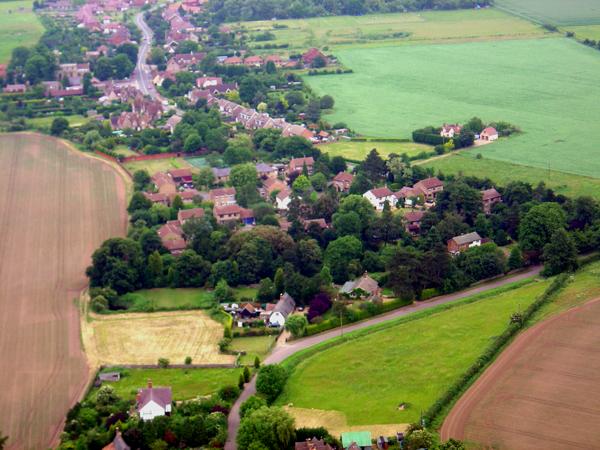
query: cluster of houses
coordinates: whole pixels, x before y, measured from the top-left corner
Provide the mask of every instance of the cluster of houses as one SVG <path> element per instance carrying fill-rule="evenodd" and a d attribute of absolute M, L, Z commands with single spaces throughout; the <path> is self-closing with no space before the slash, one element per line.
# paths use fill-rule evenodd
<path fill-rule="evenodd" d="M 493 127 L 486 127 L 480 133 L 475 136 L 475 139 L 483 143 L 490 142 L 497 140 L 499 136 L 497 130 Z M 440 134 L 442 137 L 449 138 L 453 138 L 458 135 L 459 135 L 462 130 L 462 126 L 458 124 L 444 124 L 441 129 Z"/>
<path fill-rule="evenodd" d="M 164 110 L 163 104 L 158 100 L 147 98 L 140 90 L 130 85 L 120 86 L 110 83 L 104 88 L 104 96 L 100 99 L 100 103 L 110 103 L 114 101 L 131 104 L 131 111 L 123 111 L 117 115 L 112 115 L 110 119 L 110 125 L 113 130 L 117 130 L 130 129 L 138 131 L 152 127 L 155 122 L 162 117 Z"/>
<path fill-rule="evenodd" d="M 110 15 L 112 13 L 124 12 L 133 7 L 140 7 L 149 4 L 155 3 L 155 0 L 91 0 L 80 6 L 75 15 L 79 28 L 85 28 L 92 32 L 101 33 L 107 37 L 106 41 L 111 45 L 118 46 L 131 41 L 131 37 L 128 28 L 123 24 L 112 19 Z"/>
<path fill-rule="evenodd" d="M 232 315 L 236 324 L 239 328 L 256 323 L 263 323 L 270 327 L 283 328 L 287 319 L 296 309 L 296 304 L 293 298 L 287 292 L 280 295 L 277 303 L 268 303 L 263 307 L 257 303 L 246 303 L 239 305 L 234 303 L 223 305 L 224 310 Z"/>
<path fill-rule="evenodd" d="M 199 42 L 198 33 L 203 31 L 203 29 L 192 24 L 186 14 L 196 14 L 201 12 L 205 1 L 201 0 L 183 0 L 185 1 L 171 3 L 166 6 L 162 14 L 163 19 L 169 23 L 169 29 L 166 33 L 164 49 L 169 53 L 174 53 L 181 42 L 186 41 Z M 182 17 L 181 10 L 185 13 Z"/>

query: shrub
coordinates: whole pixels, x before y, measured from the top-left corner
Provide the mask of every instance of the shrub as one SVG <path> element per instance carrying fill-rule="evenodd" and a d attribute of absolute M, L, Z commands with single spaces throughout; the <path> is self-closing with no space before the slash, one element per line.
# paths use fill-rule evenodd
<path fill-rule="evenodd" d="M 187 356 L 185 359 L 185 365 L 191 365 L 192 363 L 192 358 L 191 356 Z"/>
<path fill-rule="evenodd" d="M 266 402 L 263 398 L 256 396 L 250 396 L 240 407 L 240 419 L 242 419 L 253 411 L 254 411 L 262 407 L 267 406 Z"/>
<path fill-rule="evenodd" d="M 288 375 L 287 371 L 283 366 L 273 364 L 264 366 L 259 371 L 256 384 L 257 391 L 264 396 L 269 404 L 273 402 L 279 395 L 283 389 L 285 383 Z"/>
<path fill-rule="evenodd" d="M 260 368 L 260 358 L 257 356 L 256 355 L 254 362 L 254 368 L 256 368 L 256 369 Z"/>
<path fill-rule="evenodd" d="M 97 313 L 99 313 L 103 312 L 107 310 L 109 306 L 108 300 L 103 296 L 99 295 L 92 299 L 92 300 L 90 305 L 92 310 Z"/>
<path fill-rule="evenodd" d="M 225 401 L 229 402 L 230 401 L 234 401 L 238 397 L 240 393 L 240 389 L 237 386 L 229 385 L 221 388 L 218 392 L 218 397 Z"/>
<path fill-rule="evenodd" d="M 245 367 L 243 373 L 244 379 L 246 383 L 250 381 L 251 375 L 250 371 L 248 367 Z"/>
<path fill-rule="evenodd" d="M 168 368 L 170 364 L 170 360 L 167 358 L 159 358 L 158 361 L 158 366 L 161 368 Z"/>

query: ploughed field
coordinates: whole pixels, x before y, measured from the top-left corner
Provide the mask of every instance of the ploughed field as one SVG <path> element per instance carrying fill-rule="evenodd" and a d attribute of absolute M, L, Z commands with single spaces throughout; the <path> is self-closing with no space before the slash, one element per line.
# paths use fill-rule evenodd
<path fill-rule="evenodd" d="M 103 161 L 83 155 L 50 137 L 31 134 L 0 135 L 0 275 L 0 387 L 0 402 L 3 411 L 0 415 L 0 431 L 9 436 L 8 449 L 47 448 L 59 432 L 65 414 L 84 389 L 88 376 L 88 369 L 80 341 L 79 320 L 75 299 L 87 283 L 85 269 L 95 248 L 106 238 L 125 234 L 125 181 L 113 168 Z"/>

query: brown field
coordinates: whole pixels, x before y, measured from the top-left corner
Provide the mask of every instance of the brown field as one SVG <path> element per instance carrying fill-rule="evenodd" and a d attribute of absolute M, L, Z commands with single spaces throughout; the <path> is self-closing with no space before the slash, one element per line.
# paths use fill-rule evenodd
<path fill-rule="evenodd" d="M 466 440 L 472 448 L 524 450 L 535 449 L 553 450 L 580 449 L 600 449 L 600 351 L 598 345 L 600 338 L 600 298 L 567 311 L 535 326 L 518 337 L 484 373 L 455 405 L 442 426 L 441 435 L 444 440 L 452 437 Z"/>
<path fill-rule="evenodd" d="M 47 136 L 21 133 L 0 136 L 0 271 L 0 402 L 3 411 L 0 415 L 0 431 L 9 436 L 8 449 L 44 449 L 55 443 L 66 412 L 82 393 L 88 378 L 88 367 L 81 346 L 78 312 L 74 300 L 86 284 L 85 269 L 95 248 L 107 237 L 124 234 L 126 225 L 125 206 L 125 180 L 109 164 L 98 159 L 85 156 L 56 139 Z"/>
<path fill-rule="evenodd" d="M 172 364 L 183 364 L 186 357 L 190 355 L 196 364 L 220 364 L 233 363 L 236 357 L 219 353 L 218 342 L 223 338 L 223 325 L 211 319 L 204 311 L 176 311 L 174 312 L 148 313 L 129 313 L 114 315 L 93 315 L 83 322 L 83 337 L 85 349 L 91 365 L 148 364 L 155 364 L 160 357 L 168 358 Z"/>

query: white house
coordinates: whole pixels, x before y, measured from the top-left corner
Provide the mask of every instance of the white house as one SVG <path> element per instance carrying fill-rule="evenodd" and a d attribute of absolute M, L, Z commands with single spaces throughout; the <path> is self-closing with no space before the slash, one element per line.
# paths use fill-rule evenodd
<path fill-rule="evenodd" d="M 375 209 L 380 211 L 384 209 L 384 205 L 386 201 L 389 203 L 390 207 L 394 207 L 396 204 L 396 197 L 392 191 L 386 186 L 386 187 L 372 189 L 363 194 L 363 197 L 367 199 L 371 203 Z"/>
<path fill-rule="evenodd" d="M 171 411 L 172 396 L 171 387 L 163 387 L 153 388 L 151 380 L 148 380 L 148 388 L 143 388 L 138 390 L 136 408 L 140 418 L 143 420 L 151 420 L 160 416 L 170 415 Z"/>
<path fill-rule="evenodd" d="M 276 200 L 276 205 L 278 210 L 288 210 L 290 202 L 291 202 L 291 191 L 288 189 L 284 189 L 277 193 L 275 200 Z"/>
<path fill-rule="evenodd" d="M 481 132 L 479 136 L 480 140 L 489 141 L 494 141 L 498 139 L 498 133 L 496 129 L 492 127 L 487 127 Z"/>
<path fill-rule="evenodd" d="M 295 307 L 295 302 L 289 294 L 285 293 L 281 295 L 279 300 L 273 309 L 271 314 L 269 317 L 269 325 L 279 327 L 283 327 L 288 316 L 294 311 Z"/>
<path fill-rule="evenodd" d="M 444 137 L 448 138 L 452 138 L 456 135 L 460 134 L 462 128 L 460 125 L 456 124 L 444 124 L 440 133 L 441 136 Z"/>

